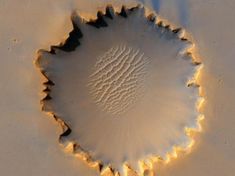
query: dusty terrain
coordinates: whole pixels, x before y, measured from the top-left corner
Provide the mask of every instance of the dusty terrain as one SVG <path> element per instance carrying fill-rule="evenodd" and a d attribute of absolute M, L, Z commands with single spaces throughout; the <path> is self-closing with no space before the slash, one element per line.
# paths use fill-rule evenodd
<path fill-rule="evenodd" d="M 201 122 L 202 128 L 201 133 L 196 133 L 192 136 L 195 141 L 189 153 L 179 152 L 177 158 L 173 159 L 168 163 L 159 163 L 153 166 L 156 175 L 164 176 L 177 175 L 198 175 L 202 176 L 233 175 L 235 169 L 234 165 L 235 161 L 234 114 L 234 104 L 235 96 L 234 92 L 235 82 L 234 74 L 235 38 L 234 32 L 235 30 L 234 13 L 235 4 L 232 0 L 218 1 L 220 0 L 208 1 L 179 0 L 175 1 L 166 0 L 162 1 L 106 1 L 52 1 L 48 0 L 34 1 L 9 1 L 1 0 L 0 5 L 0 51 L 1 55 L 0 74 L 0 90 L 1 101 L 0 105 L 1 119 L 1 146 L 0 169 L 3 175 L 75 175 L 100 175 L 96 169 L 92 169 L 83 161 L 64 151 L 64 147 L 58 141 L 58 137 L 62 132 L 60 126 L 53 118 L 47 118 L 51 115 L 42 112 L 40 102 L 44 95 L 42 91 L 43 87 L 42 83 L 45 78 L 40 75 L 35 63 L 38 49 L 50 50 L 50 46 L 58 44 L 66 39 L 73 27 L 70 18 L 71 14 L 75 9 L 84 19 L 95 19 L 97 11 L 104 11 L 106 6 L 112 4 L 116 11 L 121 11 L 121 6 L 132 7 L 140 2 L 151 11 L 158 13 L 162 19 L 176 27 L 183 27 L 188 33 L 188 37 L 195 45 L 195 56 L 203 65 L 198 81 L 201 86 L 201 95 L 206 99 L 201 110 L 206 118 Z"/>

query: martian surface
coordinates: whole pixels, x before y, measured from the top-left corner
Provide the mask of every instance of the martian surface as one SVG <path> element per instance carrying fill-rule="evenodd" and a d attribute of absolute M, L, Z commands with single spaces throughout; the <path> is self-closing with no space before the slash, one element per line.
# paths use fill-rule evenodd
<path fill-rule="evenodd" d="M 235 34 L 234 10 L 235 4 L 234 0 L 197 0 L 103 0 L 99 1 L 83 0 L 54 1 L 50 0 L 30 1 L 0 0 L 0 52 L 1 56 L 0 73 L 0 104 L 1 122 L 0 169 L 1 175 L 18 176 L 66 175 L 105 176 L 210 176 L 232 176 L 235 171 L 235 117 L 235 96 L 234 92 L 235 84 Z"/>

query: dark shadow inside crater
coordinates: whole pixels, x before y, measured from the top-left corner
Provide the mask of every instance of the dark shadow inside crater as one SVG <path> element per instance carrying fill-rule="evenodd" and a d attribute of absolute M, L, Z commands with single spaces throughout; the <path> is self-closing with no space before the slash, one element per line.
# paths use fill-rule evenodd
<path fill-rule="evenodd" d="M 72 16 L 72 18 L 73 30 L 69 33 L 69 37 L 66 39 L 65 43 L 59 46 L 52 46 L 51 49 L 50 53 L 52 54 L 56 54 L 56 53 L 55 49 L 59 49 L 66 52 L 71 52 L 75 50 L 77 46 L 81 45 L 80 44 L 79 39 L 82 38 L 83 35 L 81 31 L 75 22 L 73 18 Z"/>

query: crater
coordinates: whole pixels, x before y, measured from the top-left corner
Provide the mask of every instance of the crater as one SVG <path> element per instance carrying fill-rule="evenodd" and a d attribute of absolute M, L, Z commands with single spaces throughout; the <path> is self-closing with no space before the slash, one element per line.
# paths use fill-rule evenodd
<path fill-rule="evenodd" d="M 134 173 L 147 173 L 144 168 L 151 169 L 152 163 L 160 158 L 166 162 L 177 153 L 177 149 L 188 150 L 194 141 L 190 135 L 190 131 L 200 131 L 200 121 L 203 117 L 199 109 L 203 99 L 199 94 L 200 87 L 197 83 L 197 78 L 202 65 L 196 61 L 192 52 L 194 44 L 185 37 L 183 28 L 173 28 L 171 24 L 165 24 L 159 16 L 147 14 L 144 7 L 139 6 L 130 9 L 122 8 L 120 12 L 115 12 L 112 7 L 107 7 L 105 14 L 98 12 L 96 20 L 84 20 L 77 13 L 73 13 L 71 18 L 74 28 L 66 41 L 57 46 L 52 46 L 50 51 L 40 50 L 36 64 L 47 81 L 43 82 L 45 97 L 41 100 L 42 110 L 52 115 L 60 125 L 63 131 L 59 138 L 59 142 L 63 145 L 65 149 L 86 162 L 92 167 L 98 168 L 102 175 L 114 174 L 118 173 L 121 175 L 134 170 L 139 171 Z"/>

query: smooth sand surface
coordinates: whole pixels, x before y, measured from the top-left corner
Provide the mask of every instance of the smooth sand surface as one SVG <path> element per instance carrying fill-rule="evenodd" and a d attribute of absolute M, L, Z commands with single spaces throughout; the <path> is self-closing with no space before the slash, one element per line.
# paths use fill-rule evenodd
<path fill-rule="evenodd" d="M 41 48 L 47 49 L 51 45 L 57 44 L 65 39 L 72 28 L 69 18 L 72 10 L 76 9 L 85 17 L 94 17 L 97 11 L 102 9 L 112 1 L 95 3 L 91 1 L 82 2 L 62 1 L 58 2 L 46 1 L 0 1 L 0 51 L 1 55 L 0 74 L 0 90 L 1 101 L 0 105 L 1 119 L 1 144 L 0 171 L 5 175 L 98 175 L 98 172 L 91 169 L 78 159 L 62 151 L 58 141 L 58 136 L 61 132 L 59 126 L 54 121 L 41 111 L 39 101 L 42 97 L 41 91 L 42 87 L 41 83 L 42 79 L 34 63 L 36 56 L 36 51 Z M 146 1 L 145 5 L 158 11 L 163 18 L 168 20 L 176 26 L 184 26 L 192 38 L 197 50 L 197 54 L 204 66 L 200 77 L 200 85 L 202 85 L 202 93 L 205 98 L 205 103 L 203 107 L 203 112 L 205 119 L 202 124 L 202 131 L 194 136 L 195 142 L 189 154 L 180 153 L 178 158 L 167 164 L 159 164 L 155 166 L 155 173 L 166 176 L 173 175 L 198 175 L 202 176 L 233 175 L 235 170 L 234 164 L 235 160 L 234 113 L 235 96 L 234 92 L 235 84 L 234 72 L 235 40 L 234 30 L 235 3 L 231 0 L 197 1 L 189 0 L 184 2 L 165 0 L 160 3 L 156 2 Z"/>

